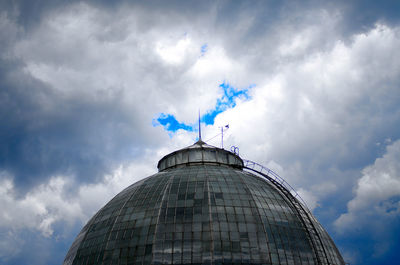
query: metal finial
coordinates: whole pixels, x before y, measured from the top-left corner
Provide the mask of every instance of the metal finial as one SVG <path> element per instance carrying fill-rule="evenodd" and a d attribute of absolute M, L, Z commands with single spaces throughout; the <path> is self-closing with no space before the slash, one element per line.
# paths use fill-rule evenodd
<path fill-rule="evenodd" d="M 201 139 L 201 126 L 200 113 L 200 109 L 199 112 L 199 116 L 198 120 L 199 124 L 199 142 Z"/>

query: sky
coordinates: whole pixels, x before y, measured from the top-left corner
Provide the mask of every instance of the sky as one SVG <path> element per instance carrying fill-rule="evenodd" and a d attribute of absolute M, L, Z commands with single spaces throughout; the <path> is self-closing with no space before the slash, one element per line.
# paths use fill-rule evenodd
<path fill-rule="evenodd" d="M 85 223 L 106 203 L 128 185 L 157 172 L 156 163 L 166 154 L 194 143 L 198 136 L 197 119 L 200 111 L 203 140 L 212 145 L 221 146 L 220 130 L 225 124 L 224 148 L 237 147 L 242 158 L 253 160 L 275 171 L 295 188 L 334 240 L 346 262 L 353 264 L 395 264 L 400 248 L 400 1 L 325 1 L 321 0 L 297 1 L 96 1 L 37 1 L 0 1 L 0 264 L 61 264 L 72 242 Z"/>

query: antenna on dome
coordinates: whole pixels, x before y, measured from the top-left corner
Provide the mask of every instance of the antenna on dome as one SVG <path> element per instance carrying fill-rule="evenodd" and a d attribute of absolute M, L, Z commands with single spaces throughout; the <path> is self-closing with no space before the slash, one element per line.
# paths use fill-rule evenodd
<path fill-rule="evenodd" d="M 219 128 L 221 128 L 221 148 L 224 149 L 223 144 L 223 140 L 224 128 L 226 132 L 227 129 L 229 129 L 229 124 L 226 125 Z"/>
<path fill-rule="evenodd" d="M 199 141 L 201 141 L 201 126 L 200 113 L 200 109 L 198 115 L 199 129 Z"/>

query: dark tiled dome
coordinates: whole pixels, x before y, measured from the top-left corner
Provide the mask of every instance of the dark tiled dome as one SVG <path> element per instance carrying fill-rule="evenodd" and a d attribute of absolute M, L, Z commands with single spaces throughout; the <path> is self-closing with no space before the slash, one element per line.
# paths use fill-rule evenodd
<path fill-rule="evenodd" d="M 239 156 L 225 150 L 210 146 L 200 140 L 193 145 L 165 156 L 158 164 L 159 172 L 126 188 L 95 214 L 82 230 L 73 243 L 65 259 L 64 264 L 233 264 L 344 264 L 343 259 L 328 234 L 309 212 L 298 207 L 298 201 L 284 192 L 274 183 L 254 174 L 243 170 L 243 161 Z"/>

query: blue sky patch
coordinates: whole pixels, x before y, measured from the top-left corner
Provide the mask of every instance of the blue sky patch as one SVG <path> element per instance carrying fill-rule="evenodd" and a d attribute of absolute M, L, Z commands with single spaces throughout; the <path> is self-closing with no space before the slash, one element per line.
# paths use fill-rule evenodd
<path fill-rule="evenodd" d="M 253 88 L 256 85 L 250 85 L 248 88 L 242 89 L 235 88 L 225 81 L 218 86 L 223 90 L 223 95 L 219 98 L 218 98 L 214 109 L 208 111 L 203 115 L 201 117 L 201 121 L 207 125 L 213 125 L 215 120 L 216 116 L 221 113 L 236 106 L 236 101 L 238 98 L 246 101 L 250 99 L 249 93 L 249 89 Z M 166 131 L 175 132 L 180 129 L 188 131 L 194 131 L 198 130 L 197 123 L 189 124 L 182 123 L 177 120 L 174 115 L 170 114 L 161 113 L 159 117 L 153 120 L 153 127 L 157 126 L 162 125 Z"/>
<path fill-rule="evenodd" d="M 165 127 L 163 128 L 168 131 L 175 132 L 180 129 L 182 129 L 188 131 L 193 131 L 193 126 L 191 125 L 187 125 L 183 123 L 178 122 L 176 118 L 172 115 L 171 114 L 167 114 L 161 113 L 159 117 L 157 119 L 153 120 L 153 126 L 157 126 L 159 124 L 160 124 Z"/>
<path fill-rule="evenodd" d="M 201 119 L 205 124 L 210 125 L 214 125 L 215 117 L 219 114 L 230 108 L 234 108 L 236 105 L 236 99 L 239 98 L 243 100 L 249 100 L 250 96 L 248 95 L 249 89 L 253 88 L 256 85 L 251 85 L 245 89 L 238 89 L 231 86 L 228 82 L 224 81 L 224 82 L 218 86 L 224 91 L 222 97 L 218 98 L 215 108 L 212 110 L 207 112 Z"/>
<path fill-rule="evenodd" d="M 205 44 L 201 46 L 201 56 L 204 56 L 205 54 L 208 50 L 208 46 L 209 45 Z"/>

